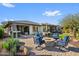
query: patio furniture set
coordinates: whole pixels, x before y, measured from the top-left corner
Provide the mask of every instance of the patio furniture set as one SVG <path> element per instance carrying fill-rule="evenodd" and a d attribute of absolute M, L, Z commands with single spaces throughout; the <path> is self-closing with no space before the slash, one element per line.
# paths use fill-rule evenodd
<path fill-rule="evenodd" d="M 34 47 L 38 50 L 42 50 L 43 48 L 40 46 L 43 44 L 47 45 L 45 46 L 48 47 L 48 44 L 51 43 L 52 44 L 52 48 L 57 47 L 61 50 L 64 51 L 62 50 L 67 51 L 68 51 L 66 48 L 67 45 L 68 47 L 69 40 L 69 36 L 65 36 L 64 39 L 61 40 L 58 36 L 59 36 L 59 33 L 54 33 L 52 34 L 52 38 L 56 39 L 55 40 L 48 42 L 44 41 L 47 39 L 43 40 L 43 36 L 42 33 L 37 32 L 35 35 L 34 40 L 35 45 L 36 43 L 36 47 Z"/>

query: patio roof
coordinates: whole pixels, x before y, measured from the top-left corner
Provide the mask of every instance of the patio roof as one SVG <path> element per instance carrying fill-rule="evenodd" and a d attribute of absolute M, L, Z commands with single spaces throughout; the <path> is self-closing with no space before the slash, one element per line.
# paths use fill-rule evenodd
<path fill-rule="evenodd" d="M 51 26 L 55 26 L 57 25 L 46 23 L 42 23 L 39 25 L 46 25 Z"/>
<path fill-rule="evenodd" d="M 34 22 L 30 21 L 26 21 L 20 20 L 22 21 L 6 21 L 2 22 L 2 24 L 11 23 L 16 23 L 27 24 L 39 25 L 39 23 Z"/>
<path fill-rule="evenodd" d="M 17 20 L 15 21 L 5 21 L 1 23 L 5 26 L 4 27 L 10 26 L 8 25 L 13 24 L 21 24 L 34 25 L 40 25 L 38 26 L 47 25 L 52 26 L 56 26 L 56 25 L 45 23 L 40 23 L 42 24 L 35 22 L 24 20 L 25 21 L 21 20 Z"/>
<path fill-rule="evenodd" d="M 11 24 L 23 24 L 34 25 L 41 25 L 38 23 L 30 21 L 25 21 L 21 20 L 19 21 L 6 21 L 2 22 L 3 26 L 4 24 L 6 28 L 8 26 Z"/>

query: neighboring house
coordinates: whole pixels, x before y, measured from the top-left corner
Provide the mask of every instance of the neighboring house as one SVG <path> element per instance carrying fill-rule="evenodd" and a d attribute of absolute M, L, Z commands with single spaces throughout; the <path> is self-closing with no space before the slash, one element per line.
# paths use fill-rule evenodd
<path fill-rule="evenodd" d="M 22 36 L 20 35 L 29 35 L 33 34 L 37 31 L 44 33 L 45 32 L 54 32 L 52 31 L 56 30 L 57 25 L 56 27 L 56 25 L 46 24 L 40 24 L 35 22 L 29 21 L 6 21 L 1 23 L 5 26 L 5 32 L 12 36 L 12 37 L 16 37 L 15 38 Z"/>

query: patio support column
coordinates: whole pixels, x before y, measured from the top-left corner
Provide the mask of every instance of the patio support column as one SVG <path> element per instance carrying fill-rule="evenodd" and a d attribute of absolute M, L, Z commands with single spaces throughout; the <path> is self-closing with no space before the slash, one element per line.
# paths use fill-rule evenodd
<path fill-rule="evenodd" d="M 29 27 L 29 34 L 33 34 L 33 26 L 31 24 Z"/>
<path fill-rule="evenodd" d="M 38 25 L 38 30 L 40 33 L 41 29 Z"/>
<path fill-rule="evenodd" d="M 39 26 L 39 31 L 42 32 L 43 32 L 43 26 Z"/>
<path fill-rule="evenodd" d="M 11 35 L 13 38 L 13 25 L 11 25 Z"/>
<path fill-rule="evenodd" d="M 17 25 L 14 25 L 15 32 L 16 34 L 15 33 L 16 37 L 14 38 L 18 38 L 18 34 Z"/>
<path fill-rule="evenodd" d="M 13 38 L 14 36 L 14 32 L 15 34 L 15 38 L 19 37 L 18 36 L 18 34 L 16 24 L 14 24 L 11 26 L 12 36 Z"/>
<path fill-rule="evenodd" d="M 47 27 L 48 27 L 46 23 L 46 30 L 46 32 L 48 28 Z"/>

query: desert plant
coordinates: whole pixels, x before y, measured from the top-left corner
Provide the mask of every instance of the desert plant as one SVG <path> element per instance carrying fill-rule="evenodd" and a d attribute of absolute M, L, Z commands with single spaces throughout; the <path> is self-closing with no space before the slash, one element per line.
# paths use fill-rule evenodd
<path fill-rule="evenodd" d="M 10 38 L 3 43 L 3 48 L 4 48 L 8 51 L 9 51 L 11 55 L 15 55 L 17 51 L 17 46 L 19 46 L 19 40 L 11 38 Z"/>

